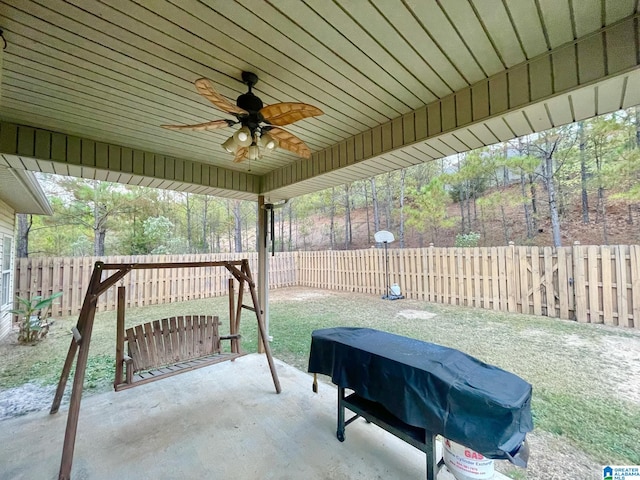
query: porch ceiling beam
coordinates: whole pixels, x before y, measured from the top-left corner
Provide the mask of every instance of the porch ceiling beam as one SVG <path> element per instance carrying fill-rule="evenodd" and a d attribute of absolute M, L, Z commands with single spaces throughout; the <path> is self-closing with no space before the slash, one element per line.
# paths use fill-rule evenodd
<path fill-rule="evenodd" d="M 257 201 L 259 191 L 260 177 L 244 172 L 230 170 L 199 162 L 97 141 L 48 130 L 5 122 L 0 122 L 0 152 L 11 167 L 37 171 L 48 171 L 42 164 L 52 162 L 56 173 L 61 171 L 70 175 L 86 177 L 86 172 L 91 172 L 94 177 L 103 177 L 111 172 L 118 172 L 122 178 L 131 179 L 121 183 L 138 184 L 160 184 L 167 182 L 172 185 L 172 189 L 190 191 L 196 186 L 205 186 L 204 193 Z M 62 171 L 58 168 L 61 164 L 65 165 Z M 97 174 L 102 171 L 104 175 Z"/>
<path fill-rule="evenodd" d="M 639 36 L 638 15 L 636 14 L 595 32 L 542 54 L 407 114 L 353 136 L 338 144 L 314 153 L 310 159 L 301 160 L 268 173 L 262 177 L 261 193 L 272 200 L 284 198 L 312 179 L 317 181 L 326 176 L 328 187 L 337 170 L 342 170 L 347 177 L 359 178 L 352 170 L 358 164 L 374 169 L 377 159 L 395 150 L 417 146 L 421 148 L 425 143 L 443 156 L 472 148 L 451 135 L 463 128 L 464 134 L 474 143 L 489 144 L 493 143 L 466 132 L 503 118 L 508 125 L 511 120 L 505 117 L 511 113 L 525 117 L 520 112 L 552 99 L 636 69 L 640 63 L 638 41 Z M 498 141 L 577 120 L 580 115 L 575 113 L 561 121 L 532 123 L 523 118 L 527 128 L 517 128 L 498 135 Z M 625 100 L 621 99 L 617 104 L 610 105 L 608 112 L 624 107 Z M 595 98 L 595 114 L 608 113 L 600 108 Z M 489 129 L 492 138 L 497 133 Z"/>

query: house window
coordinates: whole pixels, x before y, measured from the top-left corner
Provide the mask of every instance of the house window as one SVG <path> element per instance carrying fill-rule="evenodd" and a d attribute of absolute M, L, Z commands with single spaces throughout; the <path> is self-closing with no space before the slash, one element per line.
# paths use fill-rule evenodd
<path fill-rule="evenodd" d="M 2 244 L 2 268 L 1 272 L 2 276 L 0 284 L 2 290 L 1 292 L 0 305 L 8 305 L 12 300 L 10 280 L 11 280 L 11 270 L 12 238 L 8 236 L 4 236 Z"/>

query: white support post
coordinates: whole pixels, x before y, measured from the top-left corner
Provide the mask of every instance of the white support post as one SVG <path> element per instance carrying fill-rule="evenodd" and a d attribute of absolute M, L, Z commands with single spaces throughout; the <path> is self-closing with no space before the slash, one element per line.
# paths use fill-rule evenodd
<path fill-rule="evenodd" d="M 265 203 L 264 196 L 260 195 L 258 199 L 258 271 L 257 286 L 259 303 L 263 311 L 263 316 L 267 338 L 270 338 L 269 329 L 269 301 L 268 294 L 269 290 L 268 279 L 268 270 L 269 264 L 267 252 L 267 221 L 266 217 L 268 213 L 264 207 Z M 261 354 L 264 350 L 261 342 L 259 342 L 259 351 Z"/>

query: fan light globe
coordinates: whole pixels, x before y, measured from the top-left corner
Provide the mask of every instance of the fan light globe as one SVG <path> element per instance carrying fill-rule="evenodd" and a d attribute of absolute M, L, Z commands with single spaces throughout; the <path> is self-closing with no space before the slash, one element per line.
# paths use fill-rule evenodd
<path fill-rule="evenodd" d="M 275 140 L 272 136 L 267 133 L 264 133 L 261 137 L 261 143 L 264 148 L 268 150 L 273 150 L 275 149 L 277 145 Z"/>
<path fill-rule="evenodd" d="M 244 147 L 249 147 L 252 143 L 251 132 L 248 127 L 244 126 L 235 132 L 234 138 L 238 145 Z"/>
<path fill-rule="evenodd" d="M 236 151 L 237 145 L 234 136 L 230 136 L 222 145 L 223 149 L 229 153 L 233 153 Z"/>

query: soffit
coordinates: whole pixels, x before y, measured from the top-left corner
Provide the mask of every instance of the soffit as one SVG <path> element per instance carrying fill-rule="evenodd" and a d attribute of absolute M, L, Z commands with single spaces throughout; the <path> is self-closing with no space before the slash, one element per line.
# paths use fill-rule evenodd
<path fill-rule="evenodd" d="M 227 117 L 195 92 L 192 81 L 203 76 L 210 78 L 220 93 L 232 100 L 246 89 L 238 80 L 243 69 L 255 72 L 261 78 L 254 91 L 268 104 L 284 101 L 308 102 L 323 108 L 325 115 L 296 123 L 288 129 L 306 142 L 314 153 L 329 149 L 350 138 L 437 101 L 521 63 L 637 13 L 636 1 L 628 0 L 530 0 L 460 0 L 441 2 L 435 0 L 377 1 L 354 0 L 274 1 L 122 0 L 7 0 L 0 2 L 0 23 L 9 46 L 4 53 L 0 119 L 219 167 L 262 176 L 296 163 L 299 157 L 281 150 L 257 162 L 235 164 L 219 145 L 232 132 L 231 128 L 213 132 L 171 132 L 158 127 L 165 123 L 195 123 Z M 409 163 L 400 153 L 381 162 L 385 169 Z M 329 183 L 350 181 L 349 170 L 331 176 Z M 441 152 L 437 144 L 416 147 Z"/>
<path fill-rule="evenodd" d="M 16 213 L 44 214 L 48 215 L 52 215 L 52 209 L 45 195 L 34 174 L 30 172 L 8 168 L 0 164 L 0 199 L 12 207 Z"/>

